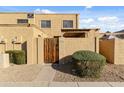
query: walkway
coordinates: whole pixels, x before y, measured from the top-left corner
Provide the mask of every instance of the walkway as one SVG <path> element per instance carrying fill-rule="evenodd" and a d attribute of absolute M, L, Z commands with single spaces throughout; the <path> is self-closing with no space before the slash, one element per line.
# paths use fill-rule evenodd
<path fill-rule="evenodd" d="M 45 81 L 47 82 L 43 81 L 38 81 L 40 82 L 2 82 L 0 83 L 0 87 L 124 87 L 124 82 L 49 82 Z"/>

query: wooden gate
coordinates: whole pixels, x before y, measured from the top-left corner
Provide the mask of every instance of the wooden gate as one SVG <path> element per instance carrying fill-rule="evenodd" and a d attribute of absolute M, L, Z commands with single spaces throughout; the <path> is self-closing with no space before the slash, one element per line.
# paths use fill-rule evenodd
<path fill-rule="evenodd" d="M 47 63 L 54 63 L 59 61 L 59 38 L 45 38 L 44 41 L 44 62 Z"/>

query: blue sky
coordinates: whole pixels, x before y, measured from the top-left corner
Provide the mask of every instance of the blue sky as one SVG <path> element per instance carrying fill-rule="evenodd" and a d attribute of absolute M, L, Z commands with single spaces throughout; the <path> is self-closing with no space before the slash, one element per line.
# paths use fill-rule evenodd
<path fill-rule="evenodd" d="M 101 29 L 101 31 L 105 32 L 108 31 L 115 32 L 113 31 L 118 31 L 124 29 L 124 7 L 122 6 L 0 6 L 0 12 L 32 12 L 49 13 L 79 13 L 80 15 L 80 28 L 93 28 L 97 27 Z"/>

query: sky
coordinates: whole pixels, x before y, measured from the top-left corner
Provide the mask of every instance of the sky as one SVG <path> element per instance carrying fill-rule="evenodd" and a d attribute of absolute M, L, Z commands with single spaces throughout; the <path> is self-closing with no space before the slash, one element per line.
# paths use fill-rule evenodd
<path fill-rule="evenodd" d="M 124 6 L 0 6 L 0 12 L 27 12 L 44 13 L 76 13 L 80 14 L 80 28 L 100 28 L 102 32 L 110 31 L 112 32 L 116 31 L 120 31 L 120 30 L 124 29 Z"/>

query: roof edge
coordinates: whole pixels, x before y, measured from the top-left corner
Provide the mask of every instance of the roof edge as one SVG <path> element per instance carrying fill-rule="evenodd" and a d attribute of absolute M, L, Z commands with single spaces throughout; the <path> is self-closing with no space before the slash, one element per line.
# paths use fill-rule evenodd
<path fill-rule="evenodd" d="M 40 13 L 28 12 L 0 12 L 0 14 L 23 14 L 34 13 L 36 15 L 81 15 L 78 13 Z"/>
<path fill-rule="evenodd" d="M 73 29 L 60 29 L 63 31 L 88 31 L 93 30 L 97 31 L 101 29 L 99 28 L 86 28 L 82 29 L 84 28 L 79 29 L 75 28 L 76 29 L 71 28 Z"/>

